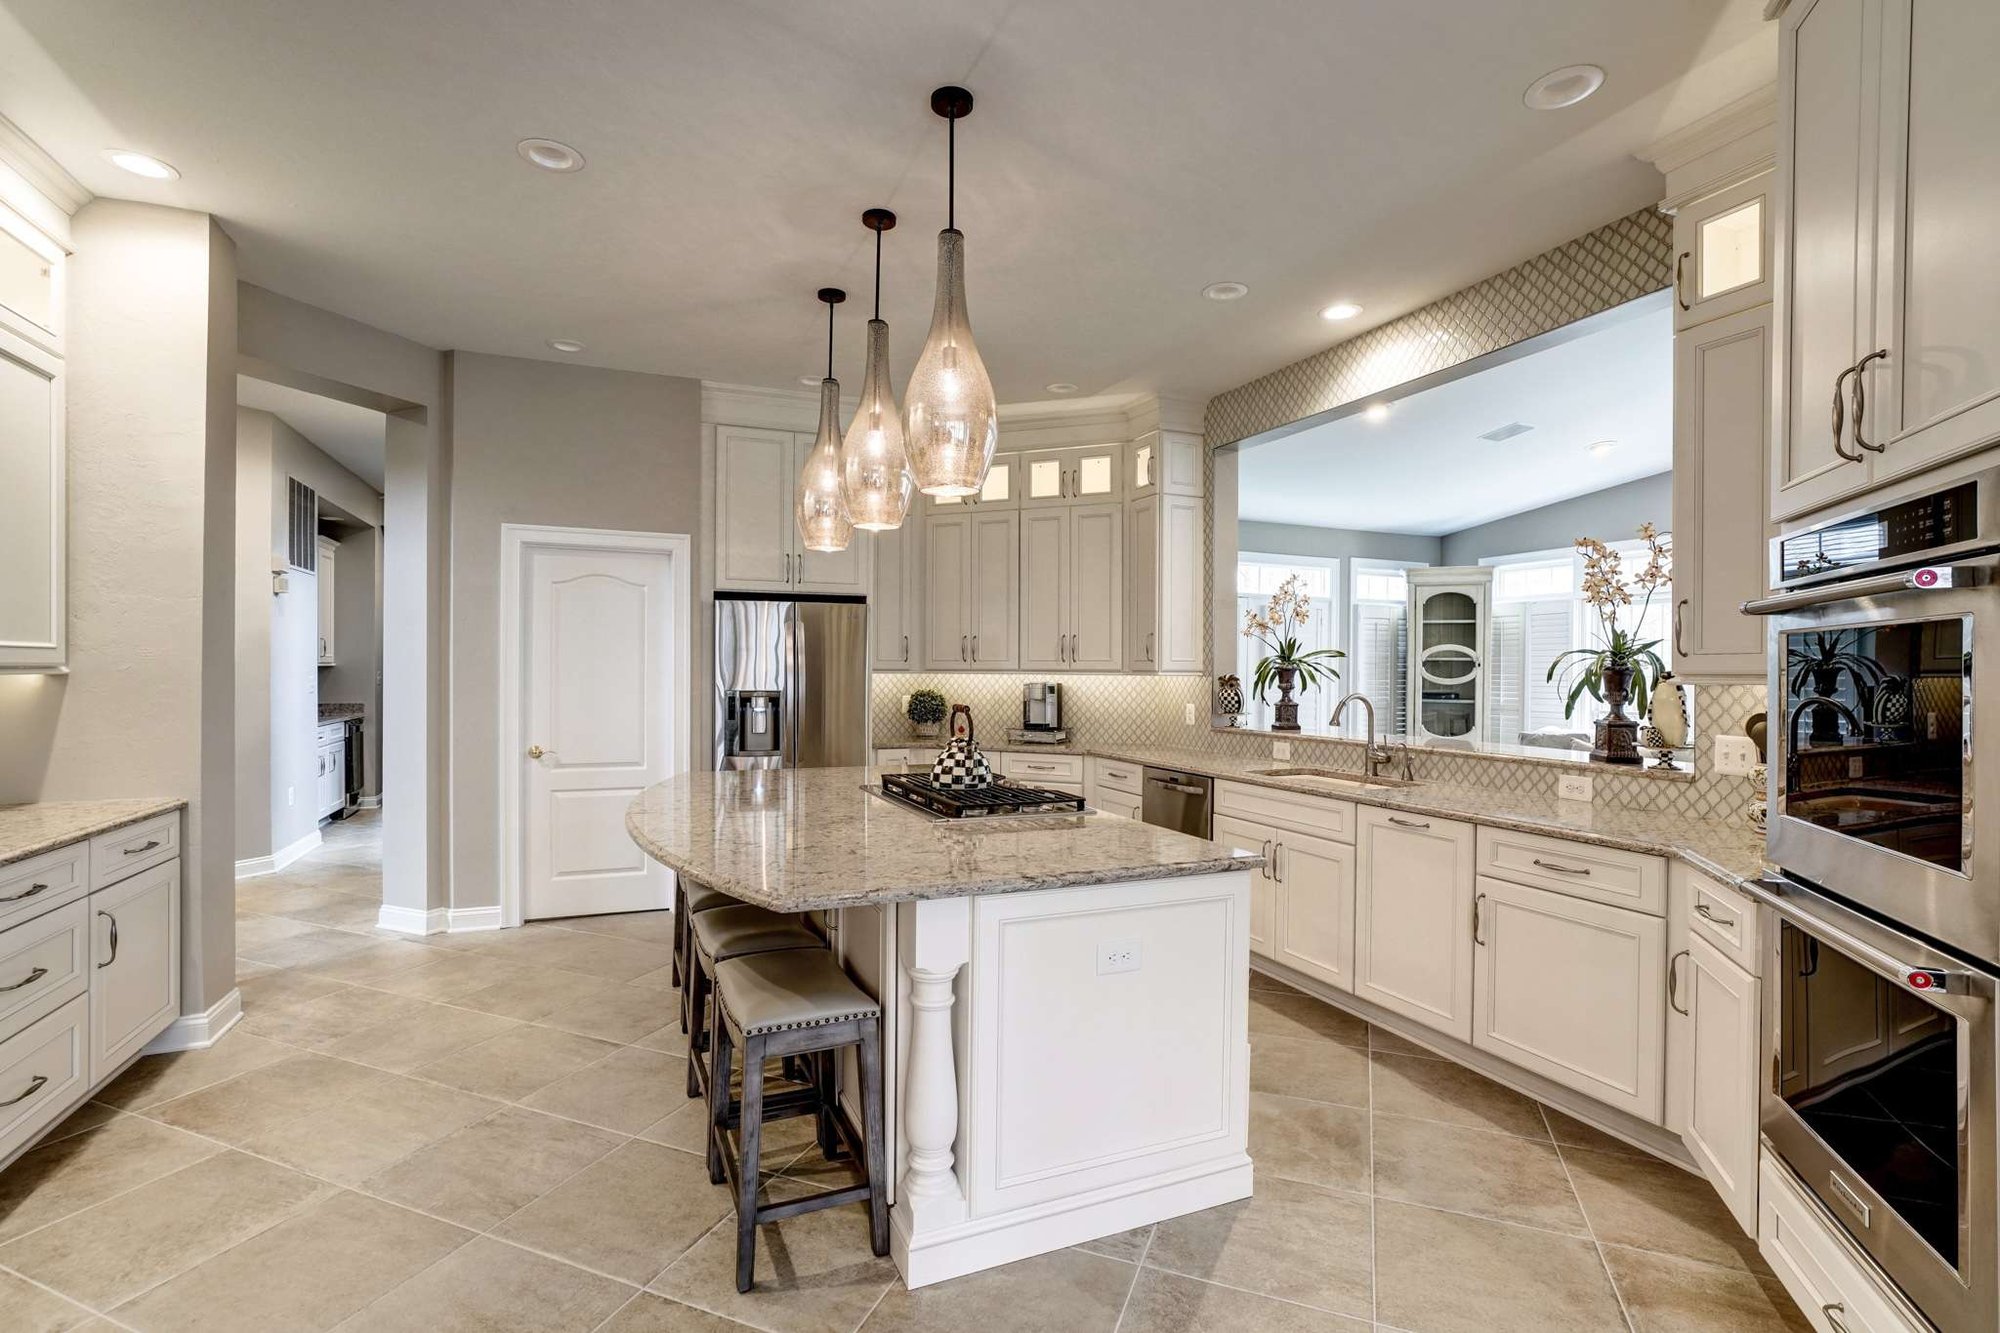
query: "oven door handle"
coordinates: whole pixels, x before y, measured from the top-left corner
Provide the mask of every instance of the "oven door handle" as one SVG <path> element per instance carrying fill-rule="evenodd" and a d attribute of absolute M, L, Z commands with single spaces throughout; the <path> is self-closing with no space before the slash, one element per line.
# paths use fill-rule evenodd
<path fill-rule="evenodd" d="M 1744 602 L 1741 606 L 1743 614 L 1763 616 L 1873 596 L 1910 591 L 1941 591 L 1986 585 L 1990 580 L 1989 568 L 1982 564 L 1951 565 L 1950 583 L 1936 582 L 1919 583 L 1918 576 L 1923 570 L 1911 570 L 1850 581 L 1836 582 Z"/>
<path fill-rule="evenodd" d="M 1836 921 L 1796 901 L 1786 893 L 1763 880 L 1740 883 L 1751 896 L 1824 947 L 1834 948 L 1902 989 L 1959 1018 L 1974 1019 L 1991 1007 L 1993 986 L 1991 978 L 1943 963 L 1934 953 L 1921 963 L 1910 963 L 1853 934 Z M 1945 984 L 1918 988 L 1909 978 L 1920 973 L 1942 977 Z"/>

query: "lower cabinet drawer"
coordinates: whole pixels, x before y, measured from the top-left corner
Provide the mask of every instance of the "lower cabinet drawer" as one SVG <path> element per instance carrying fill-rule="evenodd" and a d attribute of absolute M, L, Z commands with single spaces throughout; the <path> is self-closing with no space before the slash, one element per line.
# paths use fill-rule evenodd
<path fill-rule="evenodd" d="M 0 1040 L 8 1039 L 86 989 L 88 974 L 88 910 L 85 901 L 75 901 L 0 933 Z"/>
<path fill-rule="evenodd" d="M 176 810 L 94 837 L 90 842 L 91 889 L 101 889 L 139 871 L 179 857 L 181 848 L 181 812 Z"/>
<path fill-rule="evenodd" d="M 0 929 L 5 929 L 34 917 L 66 902 L 81 898 L 89 889 L 90 863 L 90 844 L 81 842 L 31 858 L 0 867 Z"/>
<path fill-rule="evenodd" d="M 1931 1326 L 1912 1310 L 1834 1228 L 1796 1182 L 1789 1170 L 1767 1152 L 1763 1157 L 1758 1222 L 1759 1251 L 1818 1333 L 1927 1333 Z"/>
<path fill-rule="evenodd" d="M 1135 797 L 1141 796 L 1142 769 L 1140 765 L 1124 761 L 1093 758 L 1089 760 L 1091 780 L 1095 785 Z"/>
<path fill-rule="evenodd" d="M 1065 784 L 1079 786 L 1084 782 L 1084 761 L 1080 755 L 1043 755 L 1010 752 L 1003 756 L 1002 770 L 1006 776 L 1023 785 L 1055 786 Z"/>
<path fill-rule="evenodd" d="M 88 999 L 80 995 L 0 1044 L 0 1161 L 4 1159 L 71 1108 L 90 1086 L 86 1041 Z"/>
<path fill-rule="evenodd" d="M 1481 827 L 1478 834 L 1478 874 L 1663 917 L 1666 909 L 1666 866 L 1660 857 L 1512 830 Z"/>

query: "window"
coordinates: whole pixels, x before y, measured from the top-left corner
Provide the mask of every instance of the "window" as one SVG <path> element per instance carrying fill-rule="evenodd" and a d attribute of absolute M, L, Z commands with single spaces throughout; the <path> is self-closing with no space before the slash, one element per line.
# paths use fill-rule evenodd
<path fill-rule="evenodd" d="M 1337 590 L 1340 561 L 1332 558 L 1244 553 L 1238 559 L 1236 624 L 1238 629 L 1237 673 L 1244 683 L 1246 726 L 1268 728 L 1275 719 L 1275 688 L 1268 701 L 1254 698 L 1255 663 L 1268 652 L 1263 643 L 1239 633 L 1246 613 L 1264 611 L 1272 595 L 1290 578 L 1297 576 L 1300 590 L 1310 599 L 1310 619 L 1295 629 L 1305 650 L 1345 647 L 1339 640 L 1340 617 Z M 1295 690 L 1295 698 L 1305 697 Z M 1343 681 L 1349 672 L 1342 670 Z"/>
<path fill-rule="evenodd" d="M 1352 572 L 1352 626 L 1348 660 L 1343 676 L 1347 689 L 1361 692 L 1375 702 L 1379 712 L 1378 729 L 1396 737 L 1408 733 L 1407 670 L 1408 648 L 1407 615 L 1407 568 L 1416 567 L 1406 563 L 1356 559 Z M 1359 738 L 1365 720 L 1359 713 L 1348 721 L 1347 734 Z"/>

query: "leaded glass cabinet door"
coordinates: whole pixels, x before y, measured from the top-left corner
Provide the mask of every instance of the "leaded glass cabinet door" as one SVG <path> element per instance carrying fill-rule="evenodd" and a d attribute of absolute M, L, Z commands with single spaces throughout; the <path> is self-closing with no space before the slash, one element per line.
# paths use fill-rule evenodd
<path fill-rule="evenodd" d="M 1475 743 L 1484 737 L 1491 573 L 1490 569 L 1411 570 L 1409 677 L 1410 738 L 1415 741 Z"/>

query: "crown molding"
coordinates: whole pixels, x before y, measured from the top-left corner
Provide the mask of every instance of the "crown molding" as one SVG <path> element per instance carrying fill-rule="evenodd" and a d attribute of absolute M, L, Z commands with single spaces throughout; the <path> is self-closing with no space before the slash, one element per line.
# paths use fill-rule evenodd
<path fill-rule="evenodd" d="M 821 395 L 817 389 L 771 387 L 703 381 L 701 385 L 701 418 L 704 423 L 807 432 L 817 430 Z M 855 400 L 844 394 L 842 404 L 843 415 L 852 410 Z"/>
<path fill-rule="evenodd" d="M 0 115 L 0 200 L 68 248 L 70 216 L 94 198 L 62 165 L 9 119 Z"/>
<path fill-rule="evenodd" d="M 1634 156 L 1659 168 L 1665 179 L 1665 195 L 1658 208 L 1671 216 L 1685 205 L 1773 169 L 1776 162 L 1776 88 L 1774 84 L 1759 89 L 1659 139 Z"/>

